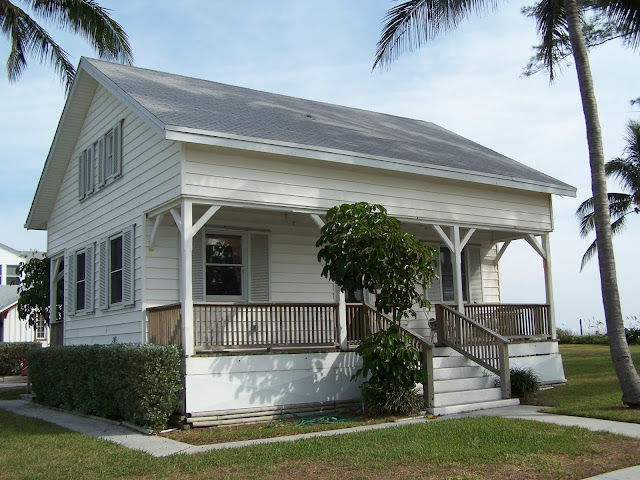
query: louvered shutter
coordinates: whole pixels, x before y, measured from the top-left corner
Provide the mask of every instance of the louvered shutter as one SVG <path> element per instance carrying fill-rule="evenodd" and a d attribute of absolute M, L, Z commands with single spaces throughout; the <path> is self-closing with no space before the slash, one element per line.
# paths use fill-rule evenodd
<path fill-rule="evenodd" d="M 468 264 L 470 284 L 470 302 L 483 302 L 482 273 L 482 269 L 480 247 L 470 246 L 466 248 L 468 259 Z"/>
<path fill-rule="evenodd" d="M 98 149 L 97 155 L 96 162 L 98 166 L 98 185 L 103 186 L 105 182 L 105 157 L 106 159 L 104 136 L 98 140 Z"/>
<path fill-rule="evenodd" d="M 104 310 L 108 308 L 108 280 L 109 278 L 108 241 L 107 237 L 100 240 L 98 247 L 98 308 Z"/>
<path fill-rule="evenodd" d="M 74 315 L 75 311 L 75 253 L 72 253 L 67 256 L 65 263 L 64 282 L 66 293 L 66 312 L 68 316 Z"/>
<path fill-rule="evenodd" d="M 265 234 L 250 234 L 250 300 L 253 302 L 269 302 L 269 237 Z"/>
<path fill-rule="evenodd" d="M 121 173 L 122 157 L 122 138 L 121 123 L 119 120 L 113 128 L 113 173 L 112 171 L 114 177 L 118 177 Z"/>
<path fill-rule="evenodd" d="M 204 231 L 202 229 L 194 235 L 192 243 L 192 295 L 194 301 L 204 301 Z"/>
<path fill-rule="evenodd" d="M 132 305 L 135 303 L 134 280 L 135 271 L 134 266 L 135 242 L 135 225 L 134 225 L 123 231 L 122 235 L 123 239 L 122 243 L 123 247 L 122 272 L 122 286 L 123 284 L 122 301 L 123 305 Z"/>
<path fill-rule="evenodd" d="M 85 177 L 84 168 L 83 154 L 81 153 L 78 159 L 78 196 L 81 200 L 84 196 L 84 181 Z"/>
<path fill-rule="evenodd" d="M 428 287 L 426 293 L 426 297 L 428 301 L 432 303 L 437 302 L 441 302 L 442 300 L 441 273 L 440 275 L 441 269 L 440 265 L 442 260 L 441 256 L 439 256 L 437 262 L 438 260 L 438 266 L 434 269 L 438 277 L 437 278 L 433 278 L 431 283 Z"/>
<path fill-rule="evenodd" d="M 86 247 L 85 264 L 85 311 L 90 312 L 94 312 L 94 280 L 93 282 L 95 265 L 94 246 L 93 244 Z"/>

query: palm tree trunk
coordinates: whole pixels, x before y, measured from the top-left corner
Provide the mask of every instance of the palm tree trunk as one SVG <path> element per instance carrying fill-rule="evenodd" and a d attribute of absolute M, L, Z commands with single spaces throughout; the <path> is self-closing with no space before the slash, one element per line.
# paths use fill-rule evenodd
<path fill-rule="evenodd" d="M 585 119 L 590 162 L 596 236 L 603 302 L 613 364 L 623 392 L 622 403 L 634 407 L 640 407 L 640 377 L 634 366 L 626 339 L 618 289 L 609 214 L 601 130 L 588 56 L 581 25 L 576 0 L 564 0 L 565 10 L 578 79 Z"/>

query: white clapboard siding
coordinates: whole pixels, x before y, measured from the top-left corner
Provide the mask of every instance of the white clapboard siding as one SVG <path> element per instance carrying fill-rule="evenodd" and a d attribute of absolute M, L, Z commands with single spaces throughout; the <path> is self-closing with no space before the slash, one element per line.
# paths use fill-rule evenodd
<path fill-rule="evenodd" d="M 135 237 L 133 241 L 133 257 L 134 281 L 128 296 L 134 306 L 104 310 L 97 309 L 91 314 L 76 314 L 65 323 L 65 343 L 110 343 L 115 338 L 117 342 L 140 342 L 142 338 L 142 320 L 145 313 L 141 310 L 142 262 L 143 244 L 141 223 L 142 213 L 178 197 L 180 192 L 180 168 L 181 148 L 175 142 L 163 140 L 130 110 L 118 101 L 102 87 L 98 85 L 80 132 L 74 152 L 68 165 L 48 223 L 48 252 L 72 251 L 115 234 L 123 232 L 135 224 Z M 122 119 L 122 169 L 121 176 L 103 187 L 95 189 L 94 193 L 83 200 L 78 201 L 78 157 L 83 150 L 93 145 L 106 132 Z M 92 299 L 94 305 L 99 305 L 98 281 Z M 167 298 L 172 299 L 174 288 L 166 290 Z M 153 272 L 154 264 L 151 260 L 149 270 Z M 94 280 L 99 275 L 96 266 Z"/>
<path fill-rule="evenodd" d="M 254 154 L 232 155 L 212 147 L 191 147 L 187 148 L 187 162 L 185 176 L 187 194 L 256 203 L 327 209 L 337 204 L 348 202 L 365 201 L 384 204 L 391 214 L 443 222 L 454 221 L 489 227 L 513 227 L 546 231 L 551 230 L 551 218 L 549 196 L 544 194 L 491 187 L 441 179 L 433 180 L 398 173 L 381 175 L 376 170 L 343 166 L 303 160 L 271 156 L 267 161 Z"/>
<path fill-rule="evenodd" d="M 498 266 L 494 265 L 494 260 L 497 254 L 497 246 L 495 245 L 491 247 L 484 247 L 481 249 L 482 263 L 483 293 L 485 303 L 498 303 L 501 301 L 499 277 L 498 270 Z"/>
<path fill-rule="evenodd" d="M 467 262 L 469 273 L 470 299 L 471 303 L 483 303 L 483 290 L 482 267 L 482 261 L 480 247 L 471 245 L 467 247 Z"/>
<path fill-rule="evenodd" d="M 147 286 L 147 305 L 152 306 L 166 305 L 179 302 L 179 274 L 180 270 L 179 253 L 180 241 L 177 228 L 174 224 L 167 224 L 159 227 L 154 244 L 154 249 L 148 253 L 147 258 L 146 278 Z M 149 220 L 147 229 L 149 240 L 154 222 Z"/>

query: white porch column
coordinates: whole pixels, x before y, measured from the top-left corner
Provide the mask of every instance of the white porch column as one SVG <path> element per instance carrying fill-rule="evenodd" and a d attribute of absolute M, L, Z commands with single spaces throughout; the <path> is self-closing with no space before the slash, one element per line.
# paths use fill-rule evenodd
<path fill-rule="evenodd" d="M 550 235 L 549 233 L 545 233 L 542 237 L 542 246 L 546 256 L 542 258 L 543 263 L 545 283 L 546 303 L 549 304 L 549 315 L 550 331 L 552 339 L 557 339 L 556 331 L 555 308 L 553 294 L 553 287 L 551 271 L 551 260 Z"/>
<path fill-rule="evenodd" d="M 462 260 L 460 238 L 460 230 L 458 226 L 451 227 L 451 234 L 453 242 L 452 260 L 453 264 L 454 288 L 454 298 L 457 304 L 457 308 L 460 313 L 464 314 L 464 299 L 462 281 Z"/>
<path fill-rule="evenodd" d="M 192 284 L 192 236 L 189 231 L 192 224 L 192 200 L 184 199 L 181 205 L 181 223 L 176 222 L 180 231 L 181 237 L 181 255 L 180 278 L 180 296 L 182 308 L 182 346 L 186 357 L 194 355 L 194 336 Z"/>
<path fill-rule="evenodd" d="M 347 328 L 346 297 L 345 292 L 342 292 L 340 288 L 336 283 L 335 285 L 335 295 L 338 299 L 338 340 L 343 351 L 348 349 Z M 325 224 L 318 214 L 310 214 L 310 216 L 316 225 L 321 229 Z"/>

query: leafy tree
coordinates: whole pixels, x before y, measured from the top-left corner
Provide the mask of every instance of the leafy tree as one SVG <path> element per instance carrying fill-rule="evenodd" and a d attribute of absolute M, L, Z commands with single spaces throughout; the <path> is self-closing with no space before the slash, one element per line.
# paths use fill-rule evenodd
<path fill-rule="evenodd" d="M 586 8 L 601 13 L 614 24 L 617 31 L 625 35 L 625 41 L 633 48 L 640 46 L 640 2 L 624 0 L 595 0 L 589 4 L 575 0 L 541 0 L 534 8 L 537 29 L 541 40 L 540 59 L 552 79 L 558 56 L 558 47 L 564 37 L 568 39 L 576 69 L 585 120 L 588 146 L 594 209 L 594 216 L 603 301 L 610 342 L 611 357 L 623 392 L 622 402 L 629 406 L 640 407 L 640 377 L 634 366 L 625 337 L 624 325 L 620 302 L 611 232 L 601 131 L 587 49 L 581 23 Z M 445 31 L 453 29 L 471 14 L 482 13 L 497 6 L 495 0 L 408 0 L 387 11 L 386 22 L 378 44 L 374 67 L 387 64 L 394 60 L 405 50 L 420 46 Z"/>
<path fill-rule="evenodd" d="M 49 263 L 49 259 L 45 257 L 41 258 L 34 257 L 25 263 L 21 263 L 18 268 L 21 279 L 19 288 L 18 311 L 19 319 L 26 319 L 31 327 L 35 328 L 39 318 L 43 318 L 47 325 L 50 323 L 49 279 L 50 270 Z M 62 320 L 62 309 L 59 303 L 57 310 L 57 320 Z M 57 298 L 62 300 L 62 282 L 58 282 L 59 289 Z"/>
<path fill-rule="evenodd" d="M 608 193 L 608 201 L 610 214 L 612 219 L 611 228 L 612 234 L 617 234 L 625 227 L 627 215 L 633 213 L 640 214 L 640 122 L 630 121 L 627 126 L 625 156 L 616 158 L 605 163 L 605 172 L 607 177 L 612 177 L 618 180 L 621 184 L 623 192 L 613 193 Z M 583 238 L 587 236 L 595 229 L 593 198 L 588 198 L 578 208 L 576 214 L 580 220 L 580 233 Z M 588 248 L 582 259 L 581 270 L 597 251 L 597 244 L 595 240 Z"/>
<path fill-rule="evenodd" d="M 431 279 L 435 277 L 435 259 L 438 251 L 428 245 L 420 242 L 413 236 L 400 229 L 401 222 L 387 213 L 384 207 L 361 202 L 354 204 L 345 204 L 331 208 L 327 213 L 327 223 L 322 227 L 321 235 L 316 244 L 320 248 L 317 260 L 325 263 L 321 274 L 340 286 L 342 291 L 355 292 L 361 290 L 366 290 L 376 295 L 375 305 L 377 310 L 387 314 L 391 313 L 398 319 L 405 315 L 414 314 L 412 307 L 415 303 L 422 308 L 430 305 L 424 297 L 424 289 Z"/>
<path fill-rule="evenodd" d="M 40 20 L 48 21 L 58 27 L 72 32 L 85 38 L 103 59 L 132 63 L 132 55 L 127 36 L 120 25 L 109 16 L 109 10 L 101 7 L 93 0 L 20 0 L 16 1 L 0 0 L 0 30 L 10 42 L 10 51 L 7 62 L 8 79 L 16 82 L 27 66 L 27 56 L 32 56 L 42 63 L 50 64 L 59 75 L 67 91 L 69 90 L 74 78 L 75 70 L 70 61 L 67 53 L 36 20 L 18 5 L 21 4 L 30 10 L 32 14 Z"/>

